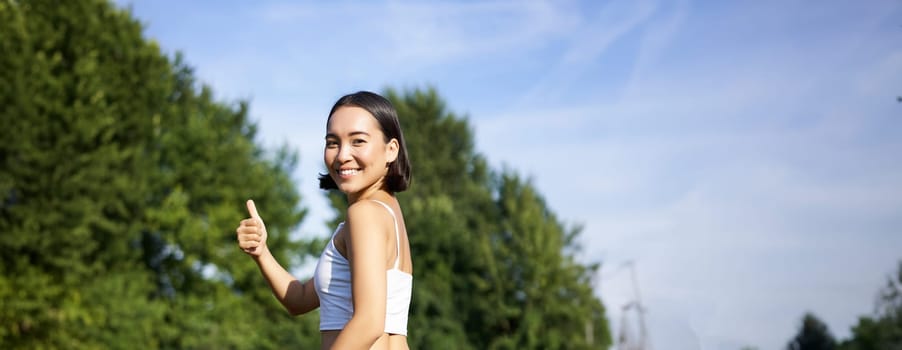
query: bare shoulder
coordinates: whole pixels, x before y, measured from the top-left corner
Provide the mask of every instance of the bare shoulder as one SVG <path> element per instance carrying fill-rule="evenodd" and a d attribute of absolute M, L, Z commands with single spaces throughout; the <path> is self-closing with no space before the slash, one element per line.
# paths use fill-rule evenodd
<path fill-rule="evenodd" d="M 347 220 L 352 232 L 361 229 L 367 229 L 368 231 L 374 228 L 390 228 L 393 220 L 389 211 L 380 203 L 370 200 L 362 200 L 353 204 L 348 207 L 348 215 Z"/>

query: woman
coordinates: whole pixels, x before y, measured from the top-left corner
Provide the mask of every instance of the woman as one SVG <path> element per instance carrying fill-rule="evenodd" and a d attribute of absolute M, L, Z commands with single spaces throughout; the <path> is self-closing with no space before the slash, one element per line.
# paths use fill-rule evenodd
<path fill-rule="evenodd" d="M 301 284 L 275 260 L 266 245 L 266 229 L 251 199 L 247 203 L 250 218 L 242 221 L 237 230 L 238 244 L 258 265 L 276 297 L 292 315 L 303 314 L 320 307 L 322 349 L 407 349 L 407 320 L 412 287 L 412 266 L 406 228 L 400 206 L 394 194 L 407 188 L 411 176 L 405 143 L 395 110 L 388 100 L 374 93 L 362 91 L 340 98 L 330 111 L 325 140 L 324 161 L 329 173 L 320 175 L 320 188 L 337 189 L 346 194 L 349 204 L 346 221 L 338 225 L 318 262 L 313 278 Z"/>

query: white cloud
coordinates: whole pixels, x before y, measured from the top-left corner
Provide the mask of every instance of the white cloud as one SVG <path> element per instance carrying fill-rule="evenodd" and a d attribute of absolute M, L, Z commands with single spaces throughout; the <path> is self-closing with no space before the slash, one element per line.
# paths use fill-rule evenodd
<path fill-rule="evenodd" d="M 674 9 L 666 8 L 664 18 L 647 24 L 644 29 L 637 58 L 630 77 L 625 89 L 625 95 L 633 94 L 638 89 L 637 82 L 643 80 L 643 75 L 648 68 L 658 60 L 660 55 L 671 45 L 671 41 L 677 34 L 682 26 L 688 15 L 688 0 L 680 0 L 673 3 Z"/>
<path fill-rule="evenodd" d="M 567 33 L 580 18 L 570 10 L 540 0 L 530 2 L 446 3 L 439 5 L 432 4 L 390 3 L 387 30 L 393 44 L 392 50 L 397 60 L 415 64 L 425 62 L 434 64 L 485 55 L 528 50 L 544 44 L 549 40 Z"/>
<path fill-rule="evenodd" d="M 674 72 L 649 69 L 633 77 L 637 88 L 618 101 L 599 100 L 573 107 L 538 109 L 525 105 L 477 122 L 478 144 L 500 160 L 536 175 L 536 182 L 555 210 L 585 223 L 584 241 L 588 248 L 587 257 L 613 264 L 626 260 L 638 260 L 640 283 L 649 311 L 653 339 L 659 344 L 692 344 L 696 336 L 701 348 L 737 348 L 746 344 L 778 349 L 791 337 L 803 312 L 811 310 L 827 321 L 835 335 L 846 337 L 857 315 L 869 312 L 874 292 L 899 255 L 898 208 L 902 207 L 902 165 L 893 160 L 902 150 L 895 101 L 883 98 L 887 107 L 873 106 L 878 91 L 892 90 L 899 67 L 895 50 L 872 57 L 845 56 L 820 59 L 816 64 L 807 63 L 817 55 L 785 48 L 763 55 L 755 52 L 744 61 L 711 61 Z M 619 309 L 632 295 L 629 281 L 620 275 L 601 281 L 601 292 L 617 328 Z M 867 47 L 842 40 L 861 40 L 848 37 L 822 45 L 837 47 Z M 855 70 L 843 69 L 854 61 Z"/>
<path fill-rule="evenodd" d="M 570 34 L 566 41 L 568 45 L 563 53 L 556 55 L 557 59 L 529 90 L 522 94 L 517 104 L 529 104 L 538 101 L 556 100 L 566 91 L 573 88 L 572 84 L 580 77 L 584 75 L 589 66 L 595 65 L 612 44 L 633 32 L 651 18 L 657 6 L 654 2 L 646 1 L 615 1 L 606 4 L 598 13 L 589 14 Z"/>
<path fill-rule="evenodd" d="M 280 25 L 295 23 L 300 27 L 318 30 L 324 36 L 321 40 L 347 49 L 352 56 L 363 48 L 368 58 L 376 60 L 379 66 L 389 66 L 405 71 L 489 55 L 526 50 L 543 45 L 549 40 L 565 36 L 580 19 L 573 9 L 544 1 L 508 2 L 503 1 L 466 3 L 427 3 L 390 1 L 382 3 L 334 4 L 330 5 L 310 4 L 272 4 L 265 6 L 260 15 L 264 21 Z"/>
<path fill-rule="evenodd" d="M 902 166 L 895 158 L 902 153 L 902 128 L 895 96 L 902 94 L 896 79 L 902 71 L 902 56 L 886 24 L 901 11 L 897 2 L 811 5 L 775 2 L 724 5 L 614 1 L 595 11 L 584 3 L 532 2 L 444 3 L 266 4 L 245 14 L 251 20 L 239 26 L 220 23 L 214 28 L 168 27 L 160 42 L 183 48 L 203 80 L 212 83 L 221 96 L 252 98 L 252 113 L 268 146 L 287 141 L 300 150 L 299 186 L 311 213 L 301 230 L 305 235 L 329 232 L 322 222 L 332 213 L 316 186 L 315 176 L 320 170 L 324 114 L 339 95 L 360 88 L 377 90 L 383 86 L 432 79 L 442 93 L 447 85 L 492 93 L 448 100 L 452 108 L 470 109 L 488 100 L 513 101 L 473 113 L 478 149 L 496 164 L 503 163 L 532 176 L 554 211 L 565 221 L 584 223 L 585 257 L 605 261 L 599 286 L 616 330 L 620 307 L 633 295 L 627 273 L 611 271 L 621 261 L 635 260 L 655 348 L 735 349 L 746 344 L 778 349 L 788 340 L 804 310 L 813 311 L 827 321 L 835 335 L 845 336 L 856 315 L 870 311 L 871 297 L 898 256 L 900 219 Z M 486 80 L 488 87 L 474 87 L 460 72 L 489 76 L 503 68 L 525 78 L 514 83 Z M 599 76 L 599 68 L 608 66 L 623 76 Z M 159 20 L 151 29 L 191 22 Z"/>
<path fill-rule="evenodd" d="M 588 20 L 570 40 L 571 44 L 570 48 L 563 56 L 559 67 L 592 63 L 598 59 L 608 48 L 612 43 L 646 22 L 654 12 L 657 5 L 650 1 L 620 1 L 608 2 L 595 17 Z"/>

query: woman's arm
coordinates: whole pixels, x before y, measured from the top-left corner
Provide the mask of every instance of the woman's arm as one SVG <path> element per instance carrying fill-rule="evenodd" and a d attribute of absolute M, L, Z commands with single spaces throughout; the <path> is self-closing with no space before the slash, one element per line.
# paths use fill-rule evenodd
<path fill-rule="evenodd" d="M 389 234 L 393 229 L 391 218 L 383 207 L 377 203 L 369 201 L 361 201 L 349 207 L 347 224 L 349 229 L 348 250 L 351 269 L 351 277 L 354 314 L 341 332 L 333 345 L 332 349 L 369 349 L 384 333 L 387 288 L 386 273 L 387 249 L 389 241 Z"/>
<path fill-rule="evenodd" d="M 242 250 L 253 258 L 271 288 L 274 295 L 281 304 L 293 315 L 303 314 L 319 307 L 319 299 L 315 292 L 312 278 L 302 284 L 278 263 L 266 245 L 267 234 L 263 221 L 260 217 L 252 200 L 247 200 L 247 207 L 251 218 L 241 221 L 240 226 L 236 229 L 239 246 Z"/>
<path fill-rule="evenodd" d="M 269 284 L 275 297 L 286 309 L 292 315 L 302 315 L 319 307 L 319 300 L 314 288 L 314 284 L 312 278 L 303 283 L 299 281 L 279 264 L 268 251 L 266 254 L 259 257 L 254 258 L 261 272 Z"/>

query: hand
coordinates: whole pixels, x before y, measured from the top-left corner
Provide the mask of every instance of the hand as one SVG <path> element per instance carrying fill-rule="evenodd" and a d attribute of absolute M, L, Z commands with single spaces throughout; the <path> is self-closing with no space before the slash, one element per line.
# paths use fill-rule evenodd
<path fill-rule="evenodd" d="M 264 223 L 258 214 L 253 199 L 246 202 L 248 213 L 250 214 L 250 218 L 241 221 L 239 226 L 236 230 L 239 247 L 246 253 L 254 258 L 259 257 L 269 250 L 266 245 L 267 234 Z"/>

